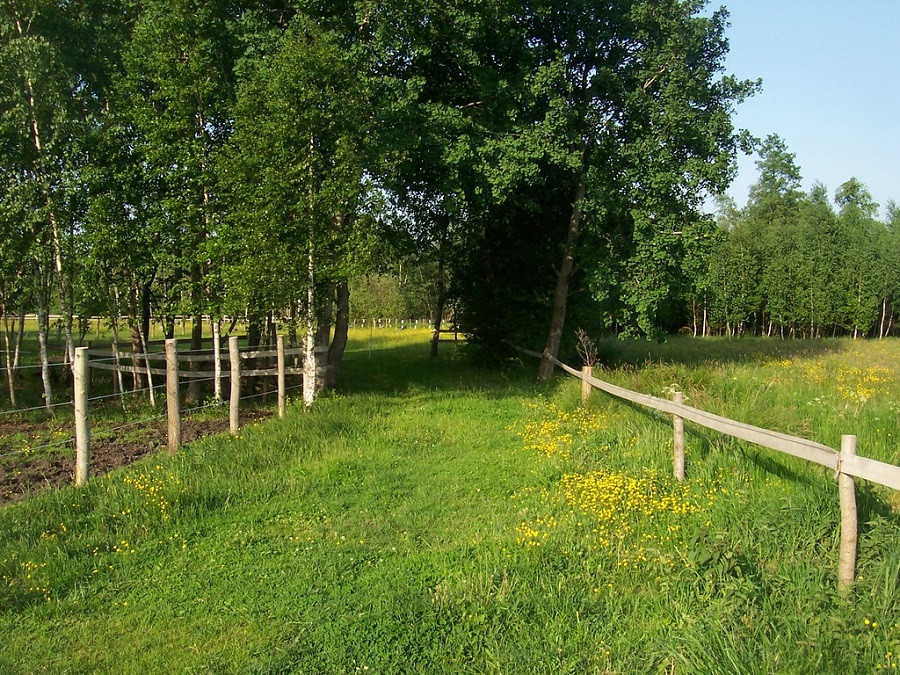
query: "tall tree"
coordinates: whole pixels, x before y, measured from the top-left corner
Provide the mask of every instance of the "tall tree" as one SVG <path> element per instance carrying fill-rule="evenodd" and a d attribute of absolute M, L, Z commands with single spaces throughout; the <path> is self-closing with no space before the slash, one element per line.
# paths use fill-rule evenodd
<path fill-rule="evenodd" d="M 657 281 L 651 284 L 635 283 L 626 300 L 649 328 L 659 303 L 655 285 L 679 269 L 669 259 L 673 240 L 707 192 L 720 192 L 732 172 L 732 158 L 740 139 L 729 121 L 733 105 L 754 90 L 754 84 L 721 75 L 727 48 L 725 10 L 702 16 L 702 2 L 670 0 L 663 3 L 622 0 L 601 5 L 586 1 L 560 3 L 548 0 L 527 6 L 522 17 L 533 64 L 522 91 L 515 129 L 492 144 L 496 167 L 491 176 L 498 197 L 515 184 L 538 182 L 548 166 L 561 173 L 567 185 L 569 206 L 556 271 L 550 324 L 538 377 L 549 378 L 561 342 L 578 246 L 584 232 L 630 220 L 625 254 L 638 256 L 634 267 L 648 273 L 647 263 L 653 264 Z"/>
<path fill-rule="evenodd" d="M 0 186 L 6 207 L 31 233 L 33 263 L 40 268 L 34 273 L 42 279 L 55 279 L 61 305 L 65 315 L 67 355 L 74 360 L 70 298 L 63 237 L 67 230 L 61 201 L 65 191 L 67 145 L 78 122 L 78 114 L 74 93 L 77 79 L 60 49 L 65 37 L 57 20 L 60 7 L 55 1 L 28 2 L 6 2 L 0 10 L 0 131 L 4 185 Z M 49 379 L 47 371 L 46 321 L 39 321 L 46 404 L 50 405 Z M 41 292 L 34 294 L 40 316 L 47 317 L 50 309 L 50 296 L 41 285 Z"/>
<path fill-rule="evenodd" d="M 864 185 L 854 177 L 840 186 L 835 194 L 835 201 L 839 207 L 839 221 L 845 241 L 843 269 L 847 327 L 852 328 L 853 338 L 867 334 L 875 323 L 878 312 L 878 281 L 872 273 L 877 264 L 876 221 L 877 205 Z"/>
<path fill-rule="evenodd" d="M 800 245 L 800 235 L 798 228 L 800 202 L 803 196 L 799 189 L 801 178 L 800 170 L 783 140 L 776 135 L 769 135 L 758 149 L 759 158 L 756 164 L 760 174 L 757 181 L 751 186 L 743 226 L 749 228 L 752 241 L 755 245 L 760 265 L 760 294 L 761 306 L 756 309 L 759 333 L 770 334 L 777 328 L 782 336 L 786 327 L 790 330 L 797 321 L 795 310 L 801 290 L 798 274 Z"/>
<path fill-rule="evenodd" d="M 264 293 L 268 306 L 285 307 L 300 299 L 304 306 L 304 402 L 312 406 L 316 391 L 316 335 L 322 283 L 345 280 L 361 241 L 366 241 L 365 222 L 361 207 L 365 189 L 365 149 L 371 138 L 371 120 L 364 80 L 365 67 L 357 62 L 359 51 L 348 47 L 339 33 L 321 28 L 314 20 L 298 14 L 272 52 L 261 59 L 241 87 L 237 105 L 235 134 L 221 165 L 227 180 L 230 208 L 225 215 L 221 231 L 230 261 L 229 279 L 246 294 Z M 266 266 L 260 266 L 257 256 L 265 252 Z"/>
<path fill-rule="evenodd" d="M 211 221 L 215 198 L 213 156 L 230 132 L 235 83 L 234 69 L 239 53 L 234 25 L 239 17 L 240 5 L 226 0 L 213 2 L 145 0 L 123 57 L 123 75 L 117 82 L 116 114 L 120 115 L 132 140 L 134 158 L 144 172 L 145 183 L 152 195 L 145 203 L 143 226 L 149 228 L 161 244 L 151 279 L 166 278 L 177 296 L 183 291 L 192 320 L 191 349 L 199 349 L 203 327 L 202 314 L 208 307 L 207 298 L 205 242 L 212 232 Z M 151 304 L 151 285 L 135 278 L 129 290 L 135 297 L 135 309 L 140 317 L 135 326 L 145 342 Z M 198 397 L 197 384 L 192 382 L 189 398 Z"/>

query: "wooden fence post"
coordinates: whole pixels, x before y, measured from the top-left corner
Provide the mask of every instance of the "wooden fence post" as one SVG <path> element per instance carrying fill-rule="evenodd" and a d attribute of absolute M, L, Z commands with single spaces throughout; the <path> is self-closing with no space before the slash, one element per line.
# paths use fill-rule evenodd
<path fill-rule="evenodd" d="M 179 371 L 177 351 L 177 340 L 168 338 L 165 342 L 166 364 L 166 388 L 167 410 L 168 446 L 170 454 L 175 452 L 180 448 L 182 432 L 180 410 L 179 377 Z"/>
<path fill-rule="evenodd" d="M 279 418 L 284 418 L 286 410 L 286 394 L 285 371 L 284 336 L 279 334 L 276 339 L 277 372 L 278 406 L 278 414 Z"/>
<path fill-rule="evenodd" d="M 582 367 L 581 376 L 581 397 L 582 405 L 587 405 L 589 399 L 593 388 L 586 378 L 593 376 L 592 375 L 593 367 L 586 365 Z"/>
<path fill-rule="evenodd" d="M 88 478 L 90 458 L 89 449 L 88 400 L 89 355 L 87 347 L 80 347 L 75 349 L 74 378 L 74 405 L 76 440 L 76 461 L 75 484 L 80 486 L 85 484 Z"/>
<path fill-rule="evenodd" d="M 678 415 L 673 415 L 674 439 L 673 475 L 680 482 L 684 482 L 685 472 L 685 454 L 684 431 L 684 421 L 682 417 Z M 674 394 L 674 402 L 679 405 L 683 404 L 683 392 L 677 390 Z"/>
<path fill-rule="evenodd" d="M 239 411 L 240 389 L 240 356 L 237 336 L 229 336 L 229 343 L 230 371 L 230 408 L 229 412 L 230 432 L 233 436 L 239 434 Z"/>
<path fill-rule="evenodd" d="M 838 477 L 841 518 L 839 564 L 838 581 L 838 590 L 841 595 L 846 596 L 854 583 L 858 533 L 857 510 L 854 477 L 840 472 Z M 856 455 L 857 437 L 853 435 L 843 435 L 841 439 L 841 458 Z"/>

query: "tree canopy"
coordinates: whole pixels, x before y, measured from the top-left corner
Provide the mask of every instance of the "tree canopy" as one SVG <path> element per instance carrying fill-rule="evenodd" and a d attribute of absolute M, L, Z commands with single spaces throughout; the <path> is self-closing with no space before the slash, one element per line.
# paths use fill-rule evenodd
<path fill-rule="evenodd" d="M 276 324 L 305 331 L 309 359 L 337 324 L 328 366 L 338 367 L 351 287 L 372 288 L 399 264 L 434 276 L 426 286 L 435 326 L 452 317 L 487 354 L 502 354 L 509 342 L 543 344 L 549 356 L 566 348 L 567 326 L 653 337 L 688 324 L 694 332 L 884 335 L 892 331 L 897 282 L 897 207 L 883 224 L 865 186 L 851 178 L 834 193 L 835 211 L 823 187 L 802 195 L 799 170 L 783 139 L 772 135 L 759 144 L 759 177 L 745 209 L 732 208 L 718 223 L 702 213 L 705 201 L 722 192 L 734 174 L 734 155 L 753 146 L 751 135 L 732 126 L 734 108 L 761 85 L 726 73 L 728 14 L 699 0 L 537 0 L 524 3 L 305 1 L 37 0 L 5 3 L 0 14 L 0 310 L 6 319 L 35 310 L 45 338 L 51 310 L 61 313 L 70 356 L 84 317 L 99 314 L 126 325 L 139 349 L 153 317 L 173 333 L 176 315 L 193 315 L 196 345 L 206 316 L 217 332 L 224 316 L 247 319 L 251 342 L 265 342 Z M 545 358 L 540 376 L 552 372 Z"/>

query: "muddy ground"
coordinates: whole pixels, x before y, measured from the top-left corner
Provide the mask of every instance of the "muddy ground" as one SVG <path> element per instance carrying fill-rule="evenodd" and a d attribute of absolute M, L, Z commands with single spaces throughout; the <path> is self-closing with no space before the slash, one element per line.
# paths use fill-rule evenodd
<path fill-rule="evenodd" d="M 9 436 L 23 434 L 45 438 L 55 433 L 64 438 L 71 434 L 71 426 L 63 424 L 2 421 L 0 425 L 0 505 L 20 500 L 38 492 L 74 482 L 75 459 L 73 443 L 62 445 L 50 451 L 41 451 L 39 456 L 23 460 L 21 456 L 17 457 L 15 443 L 10 441 Z M 127 465 L 147 455 L 167 450 L 167 432 L 165 419 L 142 424 L 139 429 L 131 428 L 117 436 L 92 438 L 90 449 L 91 457 L 90 476 L 97 476 Z M 228 431 L 229 424 L 227 420 L 183 420 L 182 425 L 182 442 L 187 443 L 202 437 Z M 272 417 L 272 410 L 241 410 L 241 425 Z"/>

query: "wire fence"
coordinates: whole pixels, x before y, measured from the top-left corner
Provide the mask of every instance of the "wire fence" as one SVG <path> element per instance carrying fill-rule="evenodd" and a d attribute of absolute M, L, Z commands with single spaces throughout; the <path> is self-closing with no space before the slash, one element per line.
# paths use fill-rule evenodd
<path fill-rule="evenodd" d="M 4 411 L 0 411 L 0 416 L 14 415 L 23 413 L 57 408 L 63 406 L 69 406 L 73 405 L 73 401 L 71 400 L 66 401 L 42 405 L 16 409 Z"/>
<path fill-rule="evenodd" d="M 36 446 L 30 446 L 6 453 L 0 454 L 0 458 L 4 458 L 22 454 L 31 454 L 52 447 L 59 447 L 65 445 L 73 444 L 77 441 L 75 437 L 71 437 L 61 441 L 57 441 L 43 444 Z"/>
<path fill-rule="evenodd" d="M 165 383 L 157 385 L 150 387 L 145 387 L 134 390 L 133 389 L 119 392 L 91 397 L 86 400 L 90 402 L 106 400 L 113 398 L 122 398 L 129 395 L 134 395 L 167 387 Z"/>
<path fill-rule="evenodd" d="M 3 372 L 28 370 L 41 369 L 45 366 L 42 364 L 31 364 L 12 366 L 7 367 L 7 366 L 0 364 L 0 368 Z M 48 368 L 57 367 L 69 367 L 71 363 L 65 362 L 50 362 L 46 364 Z"/>
<path fill-rule="evenodd" d="M 112 426 L 95 426 L 92 433 L 96 437 L 103 437 L 136 427 L 165 420 L 169 417 L 169 410 Z M 168 388 L 167 381 L 155 385 L 87 397 L 83 399 L 84 405 L 108 402 L 113 399 L 122 400 L 153 391 Z M 66 439 L 44 443 L 34 446 L 28 445 L 13 451 L 0 454 L 0 459 L 24 454 L 28 455 L 44 450 L 57 447 L 61 448 L 78 444 L 77 434 Z M 287 398 L 287 393 L 302 388 L 303 383 L 282 388 L 280 395 L 276 389 L 266 389 L 258 392 L 239 395 L 236 401 L 247 401 L 277 395 Z M 0 416 L 11 416 L 74 405 L 74 399 L 46 405 L 24 407 L 0 412 Z M 199 412 L 212 408 L 221 408 L 228 404 L 228 400 L 216 398 L 180 411 L 181 417 L 189 417 Z M 224 380 L 230 378 L 230 369 L 224 367 L 219 377 L 213 376 L 183 380 L 179 378 L 178 385 L 179 392 L 186 386 L 192 387 L 217 380 Z M 273 377 L 277 375 L 277 368 L 270 371 L 248 370 L 242 371 L 242 377 Z M 115 357 L 90 358 L 90 364 L 100 364 L 117 360 Z M 213 350 L 188 350 L 178 355 L 202 352 L 209 352 Z M 130 354 L 119 358 L 143 358 L 143 354 Z M 292 369 L 283 366 L 285 375 L 294 374 Z M 272 359 L 272 355 L 259 356 L 258 351 L 249 355 Z M 154 352 L 155 356 L 165 355 L 165 352 Z"/>

